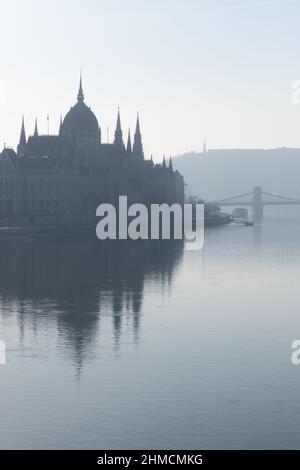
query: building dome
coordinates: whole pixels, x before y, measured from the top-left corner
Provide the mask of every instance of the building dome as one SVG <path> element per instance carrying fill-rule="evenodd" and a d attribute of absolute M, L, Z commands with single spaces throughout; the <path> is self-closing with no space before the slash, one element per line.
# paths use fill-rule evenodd
<path fill-rule="evenodd" d="M 80 85 L 78 94 L 77 99 L 78 102 L 74 105 L 66 115 L 63 121 L 61 128 L 61 133 L 64 135 L 79 137 L 85 136 L 88 137 L 100 137 L 100 132 L 99 125 L 97 119 L 95 115 L 91 110 L 84 102 L 84 95 L 83 95 L 81 79 L 80 80 Z"/>

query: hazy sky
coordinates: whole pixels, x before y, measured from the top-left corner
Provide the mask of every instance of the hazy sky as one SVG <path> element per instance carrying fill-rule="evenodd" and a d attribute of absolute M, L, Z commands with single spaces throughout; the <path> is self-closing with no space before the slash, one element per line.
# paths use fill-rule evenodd
<path fill-rule="evenodd" d="M 50 132 L 57 132 L 60 113 L 64 115 L 76 100 L 80 67 L 83 72 L 83 83 L 86 102 L 96 114 L 102 129 L 103 140 L 106 141 L 106 127 L 110 127 L 111 139 L 115 126 L 117 107 L 120 106 L 123 130 L 127 135 L 128 126 L 133 127 L 139 109 L 145 150 L 147 156 L 153 153 L 155 160 L 160 161 L 163 156 L 201 149 L 205 137 L 209 148 L 300 146 L 300 106 L 291 103 L 291 83 L 300 78 L 300 1 L 260 0 L 68 0 L 0 0 L 1 11 L 0 100 L 0 142 L 14 147 L 18 141 L 21 118 L 24 112 L 27 132 L 33 133 L 34 119 L 37 114 L 40 133 L 47 133 L 46 115 L 50 114 Z"/>

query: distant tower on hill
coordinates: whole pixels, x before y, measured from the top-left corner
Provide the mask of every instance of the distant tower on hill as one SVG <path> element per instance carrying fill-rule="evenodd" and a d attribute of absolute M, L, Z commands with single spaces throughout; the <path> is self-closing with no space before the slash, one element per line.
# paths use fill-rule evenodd
<path fill-rule="evenodd" d="M 207 146 L 206 145 L 206 141 L 205 139 L 203 145 L 203 149 L 202 153 L 204 154 L 208 153 Z"/>

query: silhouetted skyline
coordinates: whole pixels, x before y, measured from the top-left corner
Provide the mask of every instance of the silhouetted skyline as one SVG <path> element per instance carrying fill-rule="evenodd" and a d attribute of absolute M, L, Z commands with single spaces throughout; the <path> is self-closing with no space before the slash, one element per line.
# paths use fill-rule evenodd
<path fill-rule="evenodd" d="M 61 2 L 13 0 L 2 5 L 1 14 L 3 19 L 0 32 L 2 47 L 0 83 L 6 87 L 6 97 L 0 99 L 0 143 L 15 146 L 19 137 L 17 129 L 24 113 L 28 129 L 32 130 L 37 115 L 40 133 L 47 133 L 49 123 L 50 133 L 57 133 L 60 115 L 65 115 L 76 91 L 77 83 L 74 79 L 82 68 L 86 91 L 86 101 L 91 103 L 106 136 L 113 141 L 117 109 L 120 105 L 124 133 L 127 137 L 128 128 L 134 129 L 136 112 L 140 111 L 143 127 L 145 153 L 158 162 L 165 156 L 202 149 L 203 139 L 207 139 L 208 148 L 265 148 L 285 146 L 300 147 L 300 107 L 291 103 L 292 82 L 300 78 L 298 42 L 300 34 L 298 24 L 300 5 L 298 1 L 275 1 L 251 2 L 243 0 L 202 1 L 158 0 L 153 2 L 89 0 L 85 3 L 68 0 Z"/>

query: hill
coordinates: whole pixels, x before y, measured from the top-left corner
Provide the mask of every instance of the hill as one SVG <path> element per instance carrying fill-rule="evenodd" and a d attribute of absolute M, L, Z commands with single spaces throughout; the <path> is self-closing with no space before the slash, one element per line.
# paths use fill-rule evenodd
<path fill-rule="evenodd" d="M 259 185 L 266 191 L 299 197 L 300 193 L 300 149 L 281 148 L 268 150 L 260 149 L 216 149 L 209 150 L 205 153 L 190 153 L 173 157 L 173 167 L 179 170 L 183 175 L 187 184 L 186 191 L 187 195 L 196 195 L 207 200 L 214 200 L 247 192 L 252 190 L 254 186 Z"/>

